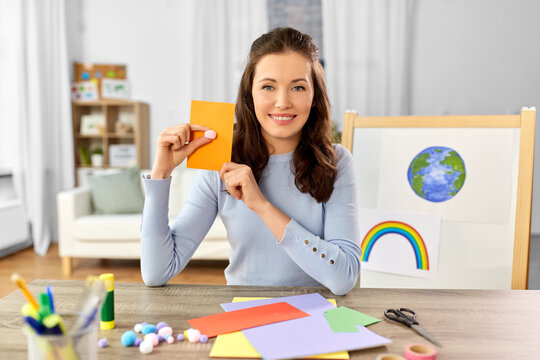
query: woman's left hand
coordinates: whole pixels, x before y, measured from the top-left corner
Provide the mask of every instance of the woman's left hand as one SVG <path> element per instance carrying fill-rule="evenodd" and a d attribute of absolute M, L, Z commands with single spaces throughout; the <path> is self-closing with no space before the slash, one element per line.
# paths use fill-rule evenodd
<path fill-rule="evenodd" d="M 266 199 L 260 190 L 250 167 L 249 166 L 232 162 L 224 163 L 220 171 L 220 176 L 224 183 L 228 192 L 235 198 L 241 200 L 252 210 L 256 211 L 256 209 L 264 205 L 267 200 Z"/>

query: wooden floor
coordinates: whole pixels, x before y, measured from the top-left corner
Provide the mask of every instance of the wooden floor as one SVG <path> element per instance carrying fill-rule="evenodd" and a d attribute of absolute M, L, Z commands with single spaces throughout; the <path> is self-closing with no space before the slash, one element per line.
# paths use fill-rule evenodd
<path fill-rule="evenodd" d="M 58 254 L 58 247 L 55 242 L 50 248 L 46 256 L 38 256 L 31 247 L 0 259 L 0 298 L 16 290 L 16 286 L 10 281 L 11 274 L 17 272 L 28 282 L 38 279 L 62 279 L 85 280 L 88 275 L 97 275 L 108 272 L 114 273 L 115 281 L 142 282 L 139 260 L 110 260 L 88 259 L 74 259 L 72 276 L 64 276 L 61 271 L 61 260 Z M 199 260 L 190 262 L 182 272 L 170 281 L 170 283 L 226 284 L 224 269 L 229 263 L 225 261 L 205 261 Z"/>

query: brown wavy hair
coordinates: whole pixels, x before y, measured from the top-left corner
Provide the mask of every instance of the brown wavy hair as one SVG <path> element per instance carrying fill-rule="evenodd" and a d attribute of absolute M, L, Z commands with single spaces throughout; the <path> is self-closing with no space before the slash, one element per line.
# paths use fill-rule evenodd
<path fill-rule="evenodd" d="M 330 108 L 323 69 L 318 59 L 319 51 L 311 37 L 287 26 L 286 28 L 277 28 L 261 36 L 253 42 L 250 50 L 249 59 L 240 82 L 235 112 L 237 122 L 233 140 L 232 161 L 250 166 L 258 183 L 264 169 L 268 163 L 270 155 L 263 138 L 260 124 L 256 118 L 252 94 L 253 79 L 256 66 L 261 58 L 269 54 L 277 54 L 293 51 L 302 55 L 311 62 L 311 75 L 314 86 L 314 94 L 312 107 L 306 123 L 302 129 L 301 139 L 294 152 L 292 165 L 295 173 L 295 184 L 301 193 L 308 193 L 320 203 L 328 200 L 332 193 L 334 184 L 337 174 L 336 166 L 338 159 L 332 144 L 330 116 Z"/>

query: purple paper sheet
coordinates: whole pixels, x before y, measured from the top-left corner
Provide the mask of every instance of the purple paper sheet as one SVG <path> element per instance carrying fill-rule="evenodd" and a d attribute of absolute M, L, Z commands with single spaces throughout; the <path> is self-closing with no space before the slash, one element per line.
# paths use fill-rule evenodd
<path fill-rule="evenodd" d="M 364 327 L 359 327 L 360 332 L 350 333 L 334 333 L 324 316 L 324 311 L 335 307 L 318 293 L 279 298 L 232 303 L 227 303 L 220 305 L 227 311 L 237 310 L 250 307 L 279 302 L 286 302 L 311 315 L 310 317 L 303 318 L 276 323 L 245 330 L 242 332 L 258 352 L 266 359 L 283 359 L 301 357 L 312 355 L 368 348 L 390 344 L 391 340 L 378 335 Z"/>
<path fill-rule="evenodd" d="M 327 310 L 335 308 L 336 307 L 318 293 L 313 293 L 309 294 L 299 295 L 294 296 L 266 299 L 220 304 L 225 311 L 232 311 L 258 306 L 271 304 L 281 302 L 286 302 L 295 307 L 311 315 L 321 313 Z"/>

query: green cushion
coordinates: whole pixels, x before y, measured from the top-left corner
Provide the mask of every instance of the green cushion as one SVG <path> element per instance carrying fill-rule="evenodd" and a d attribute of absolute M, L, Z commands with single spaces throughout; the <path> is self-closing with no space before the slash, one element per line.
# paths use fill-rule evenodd
<path fill-rule="evenodd" d="M 144 195 L 141 186 L 141 182 L 138 168 L 134 167 L 123 170 L 117 173 L 102 175 L 87 174 L 87 179 L 91 192 L 94 209 L 97 214 L 117 214 L 142 213 L 144 202 Z"/>

